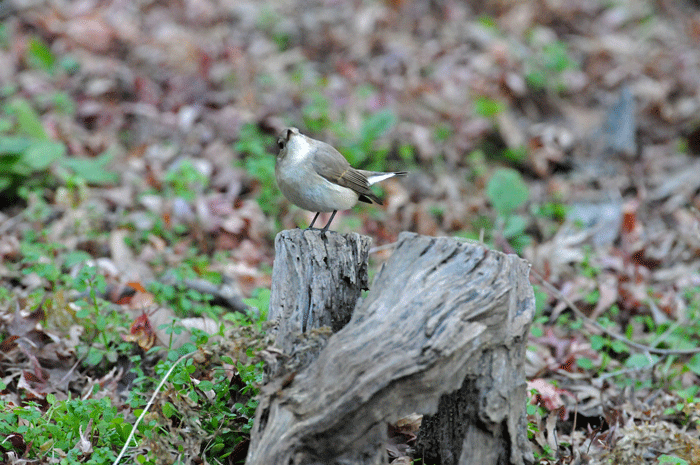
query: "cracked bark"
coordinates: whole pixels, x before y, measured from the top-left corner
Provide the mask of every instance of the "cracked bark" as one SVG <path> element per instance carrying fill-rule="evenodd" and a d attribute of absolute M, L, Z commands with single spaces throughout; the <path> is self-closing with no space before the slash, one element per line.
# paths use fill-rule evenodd
<path fill-rule="evenodd" d="M 346 288 L 356 272 L 346 273 L 350 257 L 360 257 L 356 248 L 335 249 L 345 236 L 330 233 L 325 240 L 319 232 L 285 232 L 278 236 L 273 282 L 280 278 L 278 266 L 297 276 L 273 283 L 274 305 L 284 305 L 269 312 L 280 317 L 278 334 L 293 360 L 298 348 L 315 352 L 292 371 L 271 381 L 261 392 L 247 464 L 387 464 L 383 443 L 386 439 L 386 424 L 413 412 L 429 415 L 419 438 L 420 453 L 435 464 L 523 464 L 532 462 L 526 431 L 523 359 L 527 333 L 534 314 L 534 296 L 528 280 L 528 263 L 515 256 L 491 251 L 478 244 L 447 238 L 433 238 L 402 232 L 394 254 L 377 275 L 368 295 L 355 310 L 351 320 L 335 333 L 321 337 L 293 335 L 285 335 L 285 330 L 297 331 L 335 318 L 308 311 L 307 325 L 289 309 L 293 302 L 302 302 L 320 292 L 333 294 L 324 302 L 348 301 Z M 309 260 L 321 269 L 323 287 L 313 283 L 317 275 L 302 272 L 308 267 L 293 265 Z M 329 276 L 346 276 L 337 283 Z"/>

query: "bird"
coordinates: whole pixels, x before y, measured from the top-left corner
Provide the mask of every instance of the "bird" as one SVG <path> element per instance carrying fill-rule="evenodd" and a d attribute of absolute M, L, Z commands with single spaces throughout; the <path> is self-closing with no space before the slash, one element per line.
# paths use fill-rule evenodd
<path fill-rule="evenodd" d="M 329 144 L 304 135 L 295 126 L 283 130 L 278 139 L 279 152 L 275 165 L 275 177 L 280 190 L 289 201 L 300 208 L 316 213 L 308 229 L 312 229 L 321 212 L 332 212 L 327 224 L 321 229 L 323 233 L 327 232 L 329 227 L 338 211 L 351 208 L 359 202 L 383 204 L 381 199 L 371 190 L 370 186 L 393 177 L 408 175 L 406 171 L 390 172 L 377 172 L 354 169 L 341 153 Z"/>

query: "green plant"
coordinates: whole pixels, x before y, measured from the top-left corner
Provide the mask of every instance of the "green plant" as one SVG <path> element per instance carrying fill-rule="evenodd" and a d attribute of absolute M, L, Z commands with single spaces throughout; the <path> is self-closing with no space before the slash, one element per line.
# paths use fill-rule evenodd
<path fill-rule="evenodd" d="M 41 69 L 49 73 L 53 73 L 55 69 L 56 58 L 47 45 L 37 37 L 35 37 L 30 40 L 26 55 L 26 59 L 31 66 L 35 68 Z"/>
<path fill-rule="evenodd" d="M 578 68 L 578 64 L 571 58 L 566 43 L 557 40 L 546 43 L 536 48 L 531 58 L 524 63 L 524 67 L 526 71 L 525 77 L 526 81 L 530 87 L 536 90 L 548 90 L 560 93 L 565 92 L 568 88 L 568 84 L 562 75 L 565 71 Z M 537 36 L 533 32 L 532 37 Z"/>
<path fill-rule="evenodd" d="M 275 173 L 275 151 L 271 147 L 276 147 L 274 137 L 263 133 L 256 124 L 248 123 L 242 126 L 239 139 L 234 148 L 238 152 L 245 155 L 242 161 L 242 165 L 249 175 L 260 182 L 260 190 L 257 200 L 263 212 L 278 219 L 279 214 L 281 195 L 276 186 Z"/>
<path fill-rule="evenodd" d="M 503 110 L 503 104 L 493 99 L 483 96 L 478 96 L 474 101 L 474 113 L 480 116 L 489 118 L 494 116 L 499 113 Z"/>
<path fill-rule="evenodd" d="M 81 340 L 85 343 L 76 347 L 77 355 L 89 366 L 103 371 L 115 363 L 120 355 L 128 355 L 131 351 L 131 345 L 121 340 L 119 330 L 128 327 L 127 317 L 97 295 L 105 294 L 106 286 L 104 276 L 98 273 L 96 268 L 85 263 L 91 258 L 87 253 L 80 251 L 68 251 L 63 245 L 42 242 L 42 236 L 30 230 L 20 244 L 21 259 L 19 264 L 24 275 L 33 274 L 45 280 L 47 286 L 51 293 L 47 295 L 44 288 L 37 289 L 34 300 L 42 300 L 47 319 L 46 324 L 49 329 L 64 332 L 72 325 L 80 325 L 82 332 Z M 66 300 L 65 289 L 70 289 L 81 293 L 87 297 L 70 302 Z"/>
<path fill-rule="evenodd" d="M 62 142 L 51 140 L 44 129 L 39 114 L 31 103 L 23 98 L 16 97 L 3 104 L 0 110 L 1 129 L 0 136 L 0 194 L 8 200 L 13 202 L 18 196 L 20 188 L 32 190 L 45 185 L 56 185 L 58 180 L 49 169 L 55 165 L 62 167 L 64 180 L 72 173 L 82 177 L 92 184 L 107 184 L 116 181 L 117 175 L 105 169 L 112 157 L 108 152 L 95 159 L 75 159 L 66 157 L 67 149 Z"/>
<path fill-rule="evenodd" d="M 135 382 L 136 390 L 151 392 L 156 381 L 160 380 L 156 393 L 167 380 L 167 387 L 161 394 L 154 396 L 162 399 L 157 410 L 151 414 L 153 428 L 144 440 L 151 443 L 183 444 L 186 438 L 194 434 L 201 439 L 201 452 L 205 454 L 211 463 L 229 463 L 227 459 L 235 449 L 236 445 L 249 435 L 258 403 L 255 397 L 258 393 L 258 386 L 263 380 L 262 362 L 244 362 L 232 359 L 229 355 L 212 356 L 211 351 L 218 352 L 215 348 L 219 343 L 210 343 L 208 334 L 194 332 L 192 341 L 178 350 L 169 350 L 165 358 L 156 364 L 153 377 L 142 376 Z M 252 360 L 254 349 L 250 348 L 245 351 L 245 358 Z M 232 378 L 230 371 L 223 368 L 224 363 L 235 369 Z M 138 408 L 135 412 L 141 419 L 145 412 Z M 142 396 L 137 399 L 137 405 L 143 405 Z M 182 353 L 190 353 L 183 363 L 179 363 L 185 357 Z M 195 363 L 193 357 L 200 357 L 200 362 Z"/>
<path fill-rule="evenodd" d="M 291 37 L 288 32 L 282 30 L 277 26 L 282 22 L 279 14 L 269 7 L 262 7 L 259 14 L 257 21 L 258 28 L 266 32 L 273 40 L 276 44 L 280 52 L 288 49 L 291 43 Z"/>
<path fill-rule="evenodd" d="M 528 244 L 531 239 L 524 233 L 529 221 L 523 216 L 515 213 L 517 209 L 524 205 L 529 196 L 529 189 L 518 172 L 508 168 L 500 168 L 494 173 L 488 182 L 486 188 L 486 194 L 497 214 L 496 229 L 501 231 L 502 235 L 513 246 L 515 250 L 520 252 L 524 246 Z"/>
<path fill-rule="evenodd" d="M 675 456 L 665 455 L 667 454 L 663 454 L 658 457 L 658 463 L 664 463 L 680 465 L 688 465 L 688 462 L 685 460 Z"/>
<path fill-rule="evenodd" d="M 397 118 L 393 110 L 387 108 L 372 114 L 366 117 L 361 126 L 359 133 L 355 137 L 347 138 L 351 142 L 343 144 L 339 147 L 339 151 L 347 158 L 351 165 L 355 167 L 363 168 L 376 171 L 382 171 L 386 169 L 386 161 L 389 151 L 389 145 L 380 145 L 378 141 L 388 133 L 396 124 Z"/>
<path fill-rule="evenodd" d="M 53 394 L 47 394 L 46 399 L 46 408 L 35 402 L 28 402 L 19 407 L 5 401 L 0 401 L 0 434 L 6 438 L 10 435 L 17 435 L 12 442 L 4 441 L 0 444 L 0 451 L 6 453 L 13 451 L 18 455 L 27 454 L 22 458 L 31 459 L 57 460 L 57 463 L 65 464 L 86 462 L 94 464 L 111 464 L 116 457 L 115 451 L 122 447 L 132 427 L 120 415 L 116 407 L 112 406 L 108 397 L 100 399 L 77 399 L 57 400 Z M 21 448 L 15 448 L 14 444 L 19 444 Z"/>
<path fill-rule="evenodd" d="M 528 401 L 526 405 L 526 413 L 528 418 L 527 429 L 528 440 L 535 441 L 536 437 L 541 436 L 544 434 L 540 429 L 538 425 L 541 421 L 541 419 L 551 414 L 546 409 L 541 406 L 533 404 Z M 537 460 L 553 460 L 556 458 L 555 453 L 547 444 L 541 444 L 539 450 L 534 450 L 533 452 Z M 533 389 L 531 392 L 531 396 L 536 396 L 538 395 L 537 391 Z M 537 443 L 539 446 L 539 441 Z"/>
<path fill-rule="evenodd" d="M 104 294 L 107 287 L 103 276 L 97 273 L 94 267 L 84 266 L 79 270 L 72 287 L 81 292 L 88 292 L 90 301 L 80 300 L 74 303 L 79 309 L 75 315 L 84 329 L 83 338 L 85 345 L 76 346 L 77 355 L 85 360 L 85 363 L 89 366 L 98 368 L 102 371 L 108 371 L 117 361 L 120 356 L 128 356 L 132 350 L 132 345 L 122 340 L 120 336 L 120 331 L 128 327 L 129 321 L 125 314 L 116 310 L 111 304 L 97 297 L 97 292 Z"/>
<path fill-rule="evenodd" d="M 174 310 L 177 315 L 183 317 L 207 315 L 213 318 L 219 318 L 222 312 L 220 308 L 211 305 L 212 296 L 188 287 L 183 283 L 187 279 L 203 279 L 216 284 L 221 283 L 222 279 L 220 273 L 210 271 L 208 257 L 202 256 L 195 256 L 184 259 L 174 267 L 168 269 L 166 279 L 150 283 L 148 289 L 154 296 L 157 303 L 166 305 Z"/>
<path fill-rule="evenodd" d="M 194 200 L 197 193 L 202 191 L 207 186 L 208 178 L 197 169 L 188 159 L 178 164 L 175 168 L 167 173 L 164 178 L 166 196 L 173 197 L 180 197 L 188 201 Z"/>
<path fill-rule="evenodd" d="M 348 131 L 346 122 L 333 115 L 330 101 L 320 91 L 313 91 L 310 96 L 309 103 L 302 108 L 302 115 L 305 125 L 311 133 L 320 134 L 329 129 L 339 139 L 338 149 L 354 167 L 377 171 L 383 171 L 387 169 L 386 162 L 390 147 L 386 144 L 380 144 L 380 140 L 397 124 L 397 117 L 392 109 L 387 108 L 365 115 L 358 133 L 354 134 Z M 359 98 L 365 98 L 375 92 L 372 87 L 365 86 L 358 90 Z"/>
<path fill-rule="evenodd" d="M 308 97 L 308 102 L 301 110 L 303 122 L 306 128 L 313 133 L 322 133 L 324 130 L 329 129 L 336 134 L 340 133 L 344 130 L 339 121 L 333 124 L 334 119 L 331 115 L 331 105 L 329 100 L 318 90 L 313 90 Z M 317 83 L 318 87 L 325 87 L 324 81 L 320 80 Z"/>
<path fill-rule="evenodd" d="M 438 142 L 446 142 L 452 137 L 453 133 L 453 128 L 449 124 L 445 123 L 438 123 L 434 129 L 433 135 L 433 139 Z"/>
<path fill-rule="evenodd" d="M 63 179 L 66 184 L 70 183 L 72 178 L 76 177 L 83 180 L 90 185 L 104 186 L 116 183 L 119 179 L 119 175 L 108 168 L 114 156 L 112 149 L 108 149 L 99 155 L 93 158 L 65 158 L 60 160 L 60 166 L 69 170 L 69 173 L 62 175 Z"/>
<path fill-rule="evenodd" d="M 252 308 L 256 309 L 258 313 L 258 317 L 255 322 L 260 330 L 261 328 L 262 322 L 266 321 L 270 302 L 271 290 L 267 288 L 254 288 L 251 298 L 243 299 L 245 303 Z M 247 323 L 248 319 L 239 313 L 228 313 L 223 317 L 239 324 Z"/>

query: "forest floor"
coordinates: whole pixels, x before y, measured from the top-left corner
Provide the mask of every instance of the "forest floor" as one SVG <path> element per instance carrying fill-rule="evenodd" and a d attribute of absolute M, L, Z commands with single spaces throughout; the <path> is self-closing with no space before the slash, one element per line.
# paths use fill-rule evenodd
<path fill-rule="evenodd" d="M 531 263 L 538 308 L 527 353 L 529 435 L 537 463 L 700 464 L 700 5 L 694 0 L 365 1 L 117 0 L 105 1 L 18 0 L 0 3 L 0 404 L 0 453 L 6 463 L 112 463 L 160 380 L 171 367 L 174 372 L 142 421 L 125 457 L 140 463 L 236 463 L 244 457 L 262 365 L 252 354 L 266 343 L 242 311 L 248 304 L 264 311 L 269 294 L 275 234 L 282 229 L 307 226 L 314 214 L 289 205 L 273 180 L 277 134 L 288 125 L 337 147 L 356 168 L 409 171 L 409 176 L 382 185 L 383 204 L 339 212 L 332 229 L 371 235 L 376 247 L 393 243 L 401 231 L 483 240 L 489 247 L 522 256 Z M 387 446 L 394 463 L 411 463 L 411 440 Z M 392 253 L 381 246 L 370 257 L 373 271 Z M 195 350 L 197 354 L 174 367 L 177 357 Z"/>

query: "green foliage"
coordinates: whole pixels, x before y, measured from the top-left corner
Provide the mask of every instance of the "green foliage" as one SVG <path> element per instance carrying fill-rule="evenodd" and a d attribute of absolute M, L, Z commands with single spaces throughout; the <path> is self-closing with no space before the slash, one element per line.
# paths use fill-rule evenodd
<path fill-rule="evenodd" d="M 251 307 L 257 309 L 259 316 L 258 321 L 258 325 L 267 320 L 267 316 L 269 308 L 271 290 L 267 288 L 255 288 L 250 299 L 244 299 L 244 302 Z M 234 321 L 240 321 L 240 313 L 227 314 L 233 316 Z"/>
<path fill-rule="evenodd" d="M 167 172 L 164 178 L 166 195 L 172 197 L 180 197 L 188 201 L 194 200 L 197 193 L 203 191 L 208 182 L 208 178 L 197 169 L 188 159 L 178 164 L 174 169 Z"/>
<path fill-rule="evenodd" d="M 536 90 L 547 90 L 559 93 L 565 92 L 568 88 L 568 84 L 561 74 L 565 71 L 578 68 L 579 66 L 570 56 L 566 43 L 559 41 L 555 41 L 544 44 L 539 49 L 535 50 L 531 58 L 524 63 L 526 81 L 530 87 Z"/>
<path fill-rule="evenodd" d="M 29 402 L 19 407 L 11 405 L 4 401 L 0 401 L 0 435 L 6 437 L 10 434 L 21 434 L 24 443 L 30 447 L 26 458 L 48 460 L 53 457 L 62 457 L 60 464 L 81 463 L 87 460 L 92 464 L 111 464 L 116 457 L 115 451 L 122 447 L 132 427 L 120 415 L 116 406 L 112 406 L 108 397 L 100 399 L 70 399 L 57 401 L 54 395 L 50 394 L 45 397 L 49 405 L 45 411 L 38 403 Z M 77 446 L 82 437 L 87 438 L 93 451 L 87 456 Z M 13 450 L 12 445 L 6 441 L 0 444 L 0 450 L 7 452 Z M 21 457 L 25 450 L 14 450 Z"/>
<path fill-rule="evenodd" d="M 543 45 L 542 52 L 544 60 L 544 66 L 549 70 L 556 72 L 562 72 L 568 69 L 575 68 L 576 66 L 575 62 L 569 57 L 566 43 L 558 41 L 557 41 Z"/>
<path fill-rule="evenodd" d="M 537 216 L 538 216 L 560 222 L 564 221 L 569 210 L 568 206 L 560 202 L 554 201 L 546 202 L 540 205 L 533 205 L 532 213 Z"/>
<path fill-rule="evenodd" d="M 111 158 L 107 153 L 93 160 L 66 158 L 67 148 L 62 142 L 51 140 L 44 129 L 39 114 L 31 103 L 23 98 L 15 98 L 2 105 L 0 113 L 0 194 L 10 199 L 16 199 L 19 195 L 20 187 L 29 190 L 49 184 L 56 184 L 58 180 L 51 174 L 51 166 L 58 165 L 93 184 L 102 184 L 113 183 L 118 179 L 117 175 L 108 171 L 106 167 Z M 70 106 L 69 102 L 59 99 L 58 104 L 64 107 Z M 66 174 L 62 178 L 66 179 L 70 176 Z"/>
<path fill-rule="evenodd" d="M 592 249 L 589 244 L 585 244 L 581 247 L 584 253 L 584 258 L 580 265 L 582 274 L 589 278 L 595 278 L 600 274 L 601 270 L 599 266 L 595 266 L 592 262 L 593 253 Z"/>
<path fill-rule="evenodd" d="M 663 464 L 663 463 L 681 465 L 688 465 L 688 462 L 685 460 L 675 456 L 665 455 L 667 454 L 663 454 L 658 457 L 658 463 Z"/>
<path fill-rule="evenodd" d="M 498 26 L 494 18 L 490 16 L 486 15 L 481 15 L 477 18 L 477 22 L 488 29 L 492 29 L 495 30 L 499 27 Z"/>
<path fill-rule="evenodd" d="M 309 103 L 304 106 L 301 111 L 304 124 L 309 131 L 313 133 L 322 133 L 325 129 L 330 129 L 336 134 L 342 132 L 343 128 L 340 123 L 333 123 L 333 119 L 331 116 L 331 106 L 330 102 L 322 93 L 317 90 L 313 90 L 309 96 Z M 319 82 L 319 87 L 324 87 L 323 82 Z"/>
<path fill-rule="evenodd" d="M 405 168 L 407 169 L 411 167 L 416 167 L 416 160 L 415 149 L 413 145 L 407 144 L 400 144 L 398 151 L 399 156 L 401 159 Z"/>
<path fill-rule="evenodd" d="M 524 163 L 527 159 L 529 154 L 527 148 L 523 146 L 516 148 L 505 148 L 502 152 L 502 157 L 507 161 L 516 165 L 520 165 Z"/>
<path fill-rule="evenodd" d="M 483 96 L 478 96 L 474 101 L 474 113 L 480 116 L 489 118 L 494 116 L 499 113 L 503 110 L 503 105 L 499 102 L 493 99 Z"/>
<path fill-rule="evenodd" d="M 98 273 L 96 268 L 85 263 L 91 258 L 87 253 L 80 251 L 68 251 L 63 245 L 42 242 L 42 237 L 30 230 L 19 245 L 22 257 L 20 261 L 21 271 L 24 275 L 33 274 L 47 281 L 48 287 L 55 292 L 49 297 L 44 298 L 44 309 L 48 319 L 47 324 L 50 328 L 64 331 L 72 325 L 79 325 L 83 330 L 81 337 L 83 344 L 76 346 L 76 353 L 89 366 L 103 371 L 116 362 L 120 355 L 128 355 L 132 349 L 131 344 L 125 342 L 119 337 L 120 331 L 129 326 L 128 317 L 97 296 L 105 293 L 106 287 L 105 277 Z M 68 305 L 64 297 L 64 289 L 69 289 L 86 294 L 87 298 L 77 300 Z M 44 297 L 37 294 L 37 299 Z M 44 289 L 38 291 L 43 294 Z"/>
<path fill-rule="evenodd" d="M 486 194 L 489 200 L 499 215 L 506 216 L 510 215 L 527 201 L 529 194 L 529 189 L 518 172 L 512 169 L 507 168 L 497 169 L 489 181 L 486 188 Z"/>
<path fill-rule="evenodd" d="M 44 70 L 52 74 L 55 70 L 56 58 L 46 44 L 38 38 L 35 37 L 30 41 L 26 56 L 27 60 L 32 67 Z"/>
<path fill-rule="evenodd" d="M 611 352 L 617 355 L 629 353 L 629 346 L 622 341 L 617 339 L 613 339 L 608 336 L 600 335 L 591 335 L 590 341 L 592 349 L 598 352 Z"/>
<path fill-rule="evenodd" d="M 13 98 L 7 105 L 3 106 L 3 111 L 10 117 L 14 117 L 16 125 L 16 134 L 38 140 L 47 140 L 48 137 L 44 129 L 39 116 L 37 112 L 27 100 L 23 98 Z"/>
<path fill-rule="evenodd" d="M 0 23 L 0 47 L 1 47 L 6 50 L 9 49 L 10 43 L 10 39 L 8 29 L 7 22 L 4 22 Z"/>
<path fill-rule="evenodd" d="M 113 157 L 112 151 L 107 150 L 95 158 L 66 158 L 61 160 L 61 166 L 69 169 L 79 178 L 84 179 L 89 185 L 107 185 L 116 183 L 120 177 L 116 173 L 108 170 L 108 166 Z"/>
<path fill-rule="evenodd" d="M 453 134 L 453 130 L 451 126 L 445 123 L 439 123 L 434 129 L 433 136 L 434 140 L 440 143 L 447 142 L 451 138 Z"/>
<path fill-rule="evenodd" d="M 392 109 L 384 109 L 368 116 L 363 122 L 358 135 L 348 143 L 341 146 L 339 150 L 345 155 L 351 165 L 377 171 L 382 171 L 386 169 L 386 159 L 389 152 L 389 147 L 385 145 L 378 145 L 378 141 L 396 125 L 397 118 Z"/>
<path fill-rule="evenodd" d="M 218 283 L 222 281 L 219 273 L 209 272 L 208 265 L 193 263 L 189 259 L 168 270 L 166 283 L 159 281 L 155 281 L 149 284 L 148 290 L 153 294 L 156 302 L 166 305 L 173 309 L 178 316 L 185 317 L 207 315 L 214 318 L 218 318 L 222 312 L 213 307 L 210 303 L 212 296 L 190 288 L 181 283 L 187 279 L 205 279 L 211 282 Z"/>
<path fill-rule="evenodd" d="M 533 404 L 528 401 L 526 405 L 526 411 L 528 418 L 527 431 L 528 439 L 534 440 L 536 436 L 542 434 L 539 429 L 537 421 L 550 414 L 541 406 Z M 533 452 L 537 460 L 551 460 L 556 458 L 556 456 L 551 448 L 544 444 L 539 450 L 534 450 Z M 531 392 L 531 396 L 536 396 L 537 392 L 534 388 Z"/>
<path fill-rule="evenodd" d="M 106 284 L 103 276 L 97 273 L 95 268 L 84 266 L 78 273 L 74 281 L 74 289 L 81 291 L 87 291 L 90 297 L 90 301 L 79 301 L 75 302 L 79 309 L 75 315 L 84 329 L 82 340 L 86 343 L 75 348 L 79 357 L 83 357 L 87 365 L 107 372 L 117 361 L 120 356 L 128 356 L 132 350 L 132 345 L 122 340 L 119 334 L 129 326 L 129 321 L 126 314 L 118 311 L 107 302 L 97 297 L 97 292 L 104 293 L 106 289 Z"/>
<path fill-rule="evenodd" d="M 281 30 L 277 27 L 281 22 L 280 15 L 270 8 L 263 6 L 257 19 L 258 28 L 266 32 L 273 40 L 277 45 L 279 51 L 282 52 L 286 50 L 290 47 L 292 37 L 288 33 Z"/>
<path fill-rule="evenodd" d="M 263 378 L 263 362 L 247 363 L 233 360 L 225 355 L 219 360 L 208 360 L 203 364 L 196 364 L 191 358 L 173 368 L 173 365 L 183 353 L 202 349 L 208 342 L 208 336 L 201 334 L 193 336 L 194 344 L 187 344 L 178 351 L 170 350 L 165 358 L 157 363 L 154 370 L 155 377 L 141 377 L 135 383 L 138 389 L 151 390 L 153 385 L 163 378 L 172 366 L 173 370 L 168 380 L 172 387 L 167 391 L 169 400 L 163 403 L 160 410 L 163 417 L 171 421 L 155 423 L 154 434 L 168 437 L 170 441 L 178 441 L 186 439 L 178 436 L 188 429 L 169 429 L 170 424 L 194 424 L 201 435 L 211 438 L 203 446 L 203 452 L 212 463 L 227 463 L 226 458 L 233 452 L 234 446 L 242 441 L 250 432 L 258 402 L 255 398 Z M 221 366 L 225 363 L 235 367 L 235 374 L 233 378 Z M 183 413 L 179 406 L 187 406 L 187 412 Z M 247 357 L 253 356 L 253 349 L 247 351 Z M 138 409 L 134 413 L 141 413 Z"/>
<path fill-rule="evenodd" d="M 314 90 L 309 97 L 309 103 L 302 108 L 302 117 L 305 125 L 312 134 L 320 134 L 329 129 L 340 142 L 337 148 L 348 160 L 350 164 L 358 168 L 379 171 L 387 170 L 386 162 L 390 147 L 380 144 L 380 140 L 397 124 L 398 118 L 392 109 L 387 108 L 365 115 L 358 134 L 353 134 L 348 131 L 346 122 L 333 115 L 331 103 L 321 92 Z M 374 92 L 373 88 L 366 86 L 359 89 L 360 98 L 365 98 Z M 323 87 L 323 82 L 319 82 L 319 87 Z"/>
<path fill-rule="evenodd" d="M 263 133 L 256 124 L 248 123 L 241 128 L 239 140 L 234 147 L 236 151 L 245 155 L 241 164 L 250 176 L 258 180 L 260 184 L 260 190 L 257 200 L 263 212 L 275 218 L 279 216 L 281 194 L 276 186 L 275 173 L 276 147 L 274 137 Z"/>
<path fill-rule="evenodd" d="M 529 221 L 524 216 L 515 214 L 516 210 L 526 203 L 529 196 L 529 189 L 518 172 L 508 168 L 500 168 L 493 174 L 486 187 L 486 194 L 497 213 L 497 226 L 501 231 L 503 235 L 517 251 L 521 251 L 523 247 L 529 243 L 530 238 L 525 233 Z"/>

